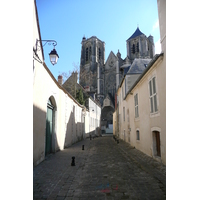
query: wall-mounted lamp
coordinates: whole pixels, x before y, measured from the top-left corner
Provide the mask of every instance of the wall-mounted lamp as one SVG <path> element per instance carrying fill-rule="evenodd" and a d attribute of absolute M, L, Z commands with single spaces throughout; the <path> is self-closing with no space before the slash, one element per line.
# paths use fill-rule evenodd
<path fill-rule="evenodd" d="M 43 41 L 44 42 L 46 43 L 43 45 L 42 44 L 42 48 L 44 46 L 48 43 L 50 45 L 51 43 L 54 47 L 54 48 L 49 54 L 50 60 L 53 65 L 57 63 L 59 57 L 55 49 L 55 47 L 57 44 L 58 43 L 54 40 L 37 40 L 36 38 L 36 49 L 33 49 L 34 52 L 36 56 L 39 60 L 38 60 L 41 64 L 42 62 L 39 57 L 37 53 L 37 51 L 40 51 L 41 47 L 41 46 L 38 46 L 38 42 L 41 42 L 41 45 Z M 39 49 L 37 48 L 40 47 Z"/>

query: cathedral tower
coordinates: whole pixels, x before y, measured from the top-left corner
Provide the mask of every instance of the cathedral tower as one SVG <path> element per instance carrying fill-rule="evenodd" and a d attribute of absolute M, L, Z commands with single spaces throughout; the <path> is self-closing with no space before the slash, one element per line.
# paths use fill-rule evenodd
<path fill-rule="evenodd" d="M 105 62 L 105 43 L 100 40 L 95 36 L 93 36 L 87 39 L 83 36 L 82 43 L 80 65 L 80 85 L 81 85 L 85 88 L 87 88 L 88 92 L 93 94 L 102 93 L 103 95 L 103 85 L 103 81 L 101 81 L 101 75 L 97 76 L 99 71 L 100 74 L 102 72 L 103 66 Z M 98 88 L 97 83 L 101 84 Z"/>
<path fill-rule="evenodd" d="M 127 55 L 131 62 L 132 63 L 135 58 L 144 58 L 142 59 L 149 58 L 153 58 L 154 54 L 155 54 L 155 50 L 153 36 L 151 36 L 151 35 L 147 38 L 140 30 L 138 26 L 136 30 L 128 40 L 127 38 Z"/>

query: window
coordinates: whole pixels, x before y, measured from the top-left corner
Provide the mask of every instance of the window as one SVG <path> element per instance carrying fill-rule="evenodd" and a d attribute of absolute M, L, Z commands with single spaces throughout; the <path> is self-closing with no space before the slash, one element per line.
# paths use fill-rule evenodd
<path fill-rule="evenodd" d="M 101 57 L 101 49 L 99 47 L 99 61 Z"/>
<path fill-rule="evenodd" d="M 125 107 L 123 107 L 123 116 L 125 122 Z"/>
<path fill-rule="evenodd" d="M 88 48 L 86 48 L 86 63 L 88 60 Z"/>
<path fill-rule="evenodd" d="M 89 60 L 91 56 L 91 45 L 89 48 Z"/>
<path fill-rule="evenodd" d="M 151 114 L 152 113 L 157 112 L 158 110 L 157 104 L 157 100 L 156 85 L 156 81 L 154 76 L 149 82 L 150 99 Z"/>
<path fill-rule="evenodd" d="M 136 132 L 136 140 L 140 140 L 140 133 L 138 129 Z"/>
<path fill-rule="evenodd" d="M 135 44 L 133 44 L 132 47 L 132 53 L 135 54 Z"/>
<path fill-rule="evenodd" d="M 138 95 L 137 93 L 134 97 L 135 103 L 135 118 L 139 117 L 138 103 Z"/>

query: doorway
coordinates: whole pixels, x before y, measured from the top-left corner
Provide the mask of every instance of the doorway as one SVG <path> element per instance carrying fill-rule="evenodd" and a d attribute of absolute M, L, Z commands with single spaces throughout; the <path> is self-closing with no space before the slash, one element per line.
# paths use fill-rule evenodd
<path fill-rule="evenodd" d="M 45 151 L 45 156 L 51 153 L 52 151 L 52 141 L 53 125 L 53 109 L 54 107 L 50 99 L 49 98 L 47 105 L 46 123 L 46 136 Z"/>
<path fill-rule="evenodd" d="M 153 131 L 153 155 L 156 156 L 161 157 L 160 141 L 160 132 L 158 131 Z"/>

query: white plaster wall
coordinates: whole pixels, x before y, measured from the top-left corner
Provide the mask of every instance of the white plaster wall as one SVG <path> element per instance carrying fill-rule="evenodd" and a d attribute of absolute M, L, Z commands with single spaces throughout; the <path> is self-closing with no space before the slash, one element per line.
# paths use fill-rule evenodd
<path fill-rule="evenodd" d="M 160 130 L 161 152 L 161 159 L 164 164 L 166 163 L 166 91 L 165 87 L 166 82 L 165 75 L 165 66 L 164 68 L 165 63 L 164 59 L 157 62 L 142 79 L 136 87 L 131 91 L 134 95 L 128 95 L 127 100 L 126 98 L 127 103 L 127 107 L 129 107 L 130 111 L 130 117 L 134 123 L 131 123 L 131 145 L 135 146 L 135 147 L 148 155 L 153 156 L 152 152 L 153 146 L 152 147 L 153 142 L 153 138 L 152 131 L 155 130 Z M 149 86 L 149 80 L 156 75 L 156 83 L 158 107 L 158 113 L 154 114 L 150 114 Z M 139 112 L 139 118 L 135 118 L 134 96 L 138 92 Z M 136 132 L 138 129 L 140 132 L 140 141 L 136 140 Z"/>
<path fill-rule="evenodd" d="M 85 137 L 89 137 L 89 113 L 90 112 L 86 111 L 85 122 Z"/>
<path fill-rule="evenodd" d="M 127 120 L 123 121 L 123 107 L 125 107 L 125 110 L 129 109 L 130 127 L 131 127 L 130 136 L 130 142 L 132 146 L 134 146 L 141 151 L 150 156 L 153 156 L 153 131 L 160 131 L 160 137 L 161 159 L 162 163 L 166 164 L 166 1 L 157 0 L 158 4 L 159 21 L 160 29 L 162 51 L 164 55 L 162 59 L 159 58 L 149 71 L 147 72 L 137 85 L 131 92 L 133 95 L 129 94 L 126 99 L 126 103 L 122 98 L 122 89 L 124 86 L 124 82 L 118 90 L 119 108 L 119 135 L 121 139 L 124 139 L 123 131 L 126 130 L 127 125 Z M 149 86 L 149 80 L 154 76 L 156 76 L 156 83 L 158 107 L 158 113 L 154 114 L 150 114 Z M 135 118 L 134 94 L 138 93 L 139 109 L 139 118 Z M 140 132 L 140 139 L 138 142 L 136 139 L 136 132 L 138 129 Z"/>
<path fill-rule="evenodd" d="M 119 136 L 122 140 L 126 141 L 128 137 L 128 130 L 127 113 L 127 109 L 128 107 L 126 105 L 126 101 L 124 100 L 125 90 L 125 80 L 124 80 L 121 87 L 118 89 L 119 103 Z M 125 120 L 124 122 L 124 117 L 123 106 L 125 109 Z M 114 122 L 114 119 L 113 120 Z"/>
<path fill-rule="evenodd" d="M 74 101 L 66 94 L 65 97 L 65 116 L 64 120 L 65 128 L 64 126 L 65 131 L 64 146 L 65 147 L 71 146 L 72 144 L 77 142 L 83 139 L 84 137 L 85 132 L 84 127 L 84 122 L 82 118 L 83 113 L 82 112 L 83 107 L 79 105 Z"/>
<path fill-rule="evenodd" d="M 94 135 L 95 133 L 95 135 L 99 133 L 97 133 L 97 128 L 101 127 L 100 126 L 101 111 L 101 107 L 97 105 L 98 104 L 89 98 L 89 133 Z"/>
<path fill-rule="evenodd" d="M 47 105 L 48 99 L 52 96 L 56 102 L 54 102 L 55 108 L 55 121 L 52 138 L 52 142 L 53 152 L 64 149 L 64 147 L 68 146 L 76 142 L 82 138 L 84 133 L 83 127 L 82 114 L 82 106 L 78 104 L 75 100 L 68 95 L 66 91 L 62 89 L 49 70 L 47 66 L 33 59 L 34 66 L 33 77 L 33 164 L 36 165 L 40 163 L 45 157 L 45 150 L 46 128 L 46 119 Z M 38 28 L 35 7 L 34 3 L 33 10 L 33 48 L 35 48 L 36 39 L 41 40 L 39 36 L 39 32 Z M 36 52 L 43 63 L 42 52 L 41 50 Z"/>
<path fill-rule="evenodd" d="M 44 146 L 45 142 L 45 138 L 46 118 L 46 104 L 45 99 L 41 100 L 40 104 L 39 101 L 39 97 L 35 96 L 36 91 L 35 86 L 37 87 L 37 92 L 42 93 L 42 90 L 41 92 L 43 86 L 39 87 L 38 88 L 37 80 L 38 69 L 42 68 L 42 64 L 34 60 L 33 61 L 34 65 L 33 78 L 33 161 L 36 165 L 37 164 L 43 160 L 45 155 L 45 151 Z M 33 0 L 33 48 L 36 48 L 35 43 L 36 45 L 36 39 L 40 39 L 39 36 L 39 32 L 37 24 L 36 11 L 35 4 Z M 42 52 L 40 51 L 39 50 L 38 55 L 41 59 L 43 62 L 42 56 Z"/>

